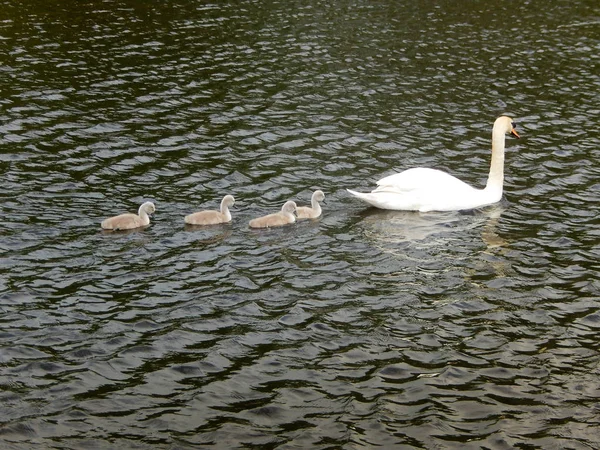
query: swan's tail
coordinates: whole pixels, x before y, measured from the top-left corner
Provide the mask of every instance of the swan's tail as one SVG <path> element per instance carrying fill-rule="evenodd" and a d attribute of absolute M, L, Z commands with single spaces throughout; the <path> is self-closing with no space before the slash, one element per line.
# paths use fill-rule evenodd
<path fill-rule="evenodd" d="M 362 193 L 347 189 L 349 193 L 370 205 L 380 209 L 391 210 L 426 210 L 422 209 L 416 204 L 411 196 L 401 195 L 396 191 L 388 189 L 377 188 L 375 191 L 368 193 Z"/>
<path fill-rule="evenodd" d="M 349 193 L 356 197 L 361 198 L 366 194 L 358 192 L 357 192 L 353 190 L 349 189 L 346 189 Z"/>
<path fill-rule="evenodd" d="M 346 189 L 350 194 L 371 205 L 379 208 L 380 207 L 379 203 L 372 193 L 362 193 L 354 191 L 350 189 Z"/>

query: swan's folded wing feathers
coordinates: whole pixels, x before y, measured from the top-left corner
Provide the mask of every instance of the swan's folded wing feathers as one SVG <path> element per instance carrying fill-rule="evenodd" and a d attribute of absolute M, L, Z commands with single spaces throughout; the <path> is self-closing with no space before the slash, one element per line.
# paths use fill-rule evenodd
<path fill-rule="evenodd" d="M 429 191 L 434 190 L 438 192 L 442 192 L 447 189 L 461 191 L 474 189 L 461 180 L 445 172 L 436 169 L 424 168 L 413 168 L 400 173 L 394 174 L 377 181 L 378 188 L 373 192 L 387 192 L 404 193 L 417 190 Z"/>
<path fill-rule="evenodd" d="M 410 192 L 415 190 L 419 190 L 419 187 L 408 186 L 386 185 L 379 185 L 370 193 L 387 193 L 403 195 Z"/>
<path fill-rule="evenodd" d="M 428 186 L 431 182 L 432 178 L 446 175 L 451 176 L 437 169 L 423 168 L 416 168 L 408 169 L 402 172 L 392 174 L 377 181 L 377 185 L 383 186 L 386 185 L 392 185 L 397 186 L 410 187 L 411 190 L 416 188 Z"/>

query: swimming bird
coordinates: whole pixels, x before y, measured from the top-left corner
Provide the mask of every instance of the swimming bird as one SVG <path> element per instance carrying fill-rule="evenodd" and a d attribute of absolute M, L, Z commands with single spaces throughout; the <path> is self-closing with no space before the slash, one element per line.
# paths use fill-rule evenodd
<path fill-rule="evenodd" d="M 271 214 L 250 220 L 249 225 L 252 228 L 265 228 L 276 227 L 294 223 L 296 220 L 294 213 L 297 207 L 295 201 L 287 201 L 283 206 L 280 212 Z"/>
<path fill-rule="evenodd" d="M 150 222 L 149 214 L 155 213 L 155 205 L 151 202 L 145 202 L 139 207 L 138 214 L 127 213 L 105 219 L 101 224 L 102 229 L 115 230 L 128 230 L 148 226 Z"/>
<path fill-rule="evenodd" d="M 320 190 L 316 190 L 311 197 L 311 207 L 297 207 L 296 209 L 297 219 L 312 218 L 318 218 L 322 214 L 322 210 L 321 206 L 319 202 L 323 201 L 325 198 L 324 192 Z"/>
<path fill-rule="evenodd" d="M 485 189 L 477 189 L 442 171 L 429 168 L 413 168 L 385 177 L 377 182 L 378 187 L 370 193 L 360 193 L 347 188 L 348 192 L 369 204 L 378 208 L 392 210 L 410 210 L 423 212 L 432 211 L 450 211 L 471 209 L 495 203 L 501 199 L 503 190 L 504 168 L 505 135 L 509 133 L 518 138 L 520 137 L 515 129 L 515 124 L 509 116 L 500 116 L 494 123 L 492 134 L 492 149 L 491 164 L 487 183 Z"/>
<path fill-rule="evenodd" d="M 186 224 L 195 225 L 212 225 L 230 222 L 232 218 L 229 208 L 234 205 L 235 201 L 233 195 L 227 195 L 223 197 L 220 206 L 220 211 L 212 210 L 201 211 L 185 216 L 184 220 Z"/>

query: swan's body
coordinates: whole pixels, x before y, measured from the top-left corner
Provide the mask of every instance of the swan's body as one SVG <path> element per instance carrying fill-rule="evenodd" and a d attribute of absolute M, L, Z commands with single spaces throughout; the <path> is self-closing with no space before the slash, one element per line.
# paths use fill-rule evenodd
<path fill-rule="evenodd" d="M 252 228 L 266 228 L 282 226 L 294 223 L 296 220 L 294 213 L 296 209 L 296 203 L 292 201 L 287 201 L 283 206 L 280 212 L 271 214 L 250 220 L 249 225 Z"/>
<path fill-rule="evenodd" d="M 230 195 L 227 195 L 221 200 L 220 211 L 213 210 L 201 211 L 185 216 L 184 220 L 186 224 L 195 225 L 213 225 L 230 222 L 232 218 L 229 209 L 229 207 L 233 206 L 235 202 L 234 197 Z"/>
<path fill-rule="evenodd" d="M 317 190 L 312 194 L 311 199 L 311 207 L 296 207 L 296 214 L 298 219 L 311 218 L 309 219 L 318 218 L 322 214 L 322 210 L 321 206 L 319 202 L 323 201 L 325 198 L 323 191 Z"/>
<path fill-rule="evenodd" d="M 126 213 L 106 219 L 100 224 L 103 229 L 118 231 L 119 230 L 128 230 L 148 226 L 150 222 L 149 215 L 155 212 L 155 205 L 151 202 L 145 202 L 139 207 L 138 214 Z"/>
<path fill-rule="evenodd" d="M 425 212 L 430 211 L 450 211 L 471 209 L 495 203 L 501 199 L 503 190 L 505 135 L 509 132 L 518 138 L 519 136 L 514 129 L 515 125 L 510 117 L 502 116 L 495 120 L 492 135 L 492 156 L 488 180 L 485 189 L 475 189 L 457 178 L 439 170 L 428 168 L 414 168 L 383 178 L 377 182 L 378 187 L 370 193 L 360 193 L 347 189 L 351 194 L 377 208 L 392 210 L 409 210 Z"/>

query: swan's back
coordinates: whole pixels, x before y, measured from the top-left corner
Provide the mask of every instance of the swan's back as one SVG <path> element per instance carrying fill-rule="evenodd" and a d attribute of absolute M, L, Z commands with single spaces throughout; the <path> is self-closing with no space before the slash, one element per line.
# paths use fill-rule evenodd
<path fill-rule="evenodd" d="M 452 191 L 461 191 L 464 189 L 471 192 L 473 188 L 459 179 L 447 173 L 440 170 L 428 168 L 413 168 L 380 179 L 377 183 L 378 187 L 372 192 L 383 192 L 387 191 L 399 193 L 416 190 L 434 190 L 439 193 L 441 189 L 448 189 Z"/>

